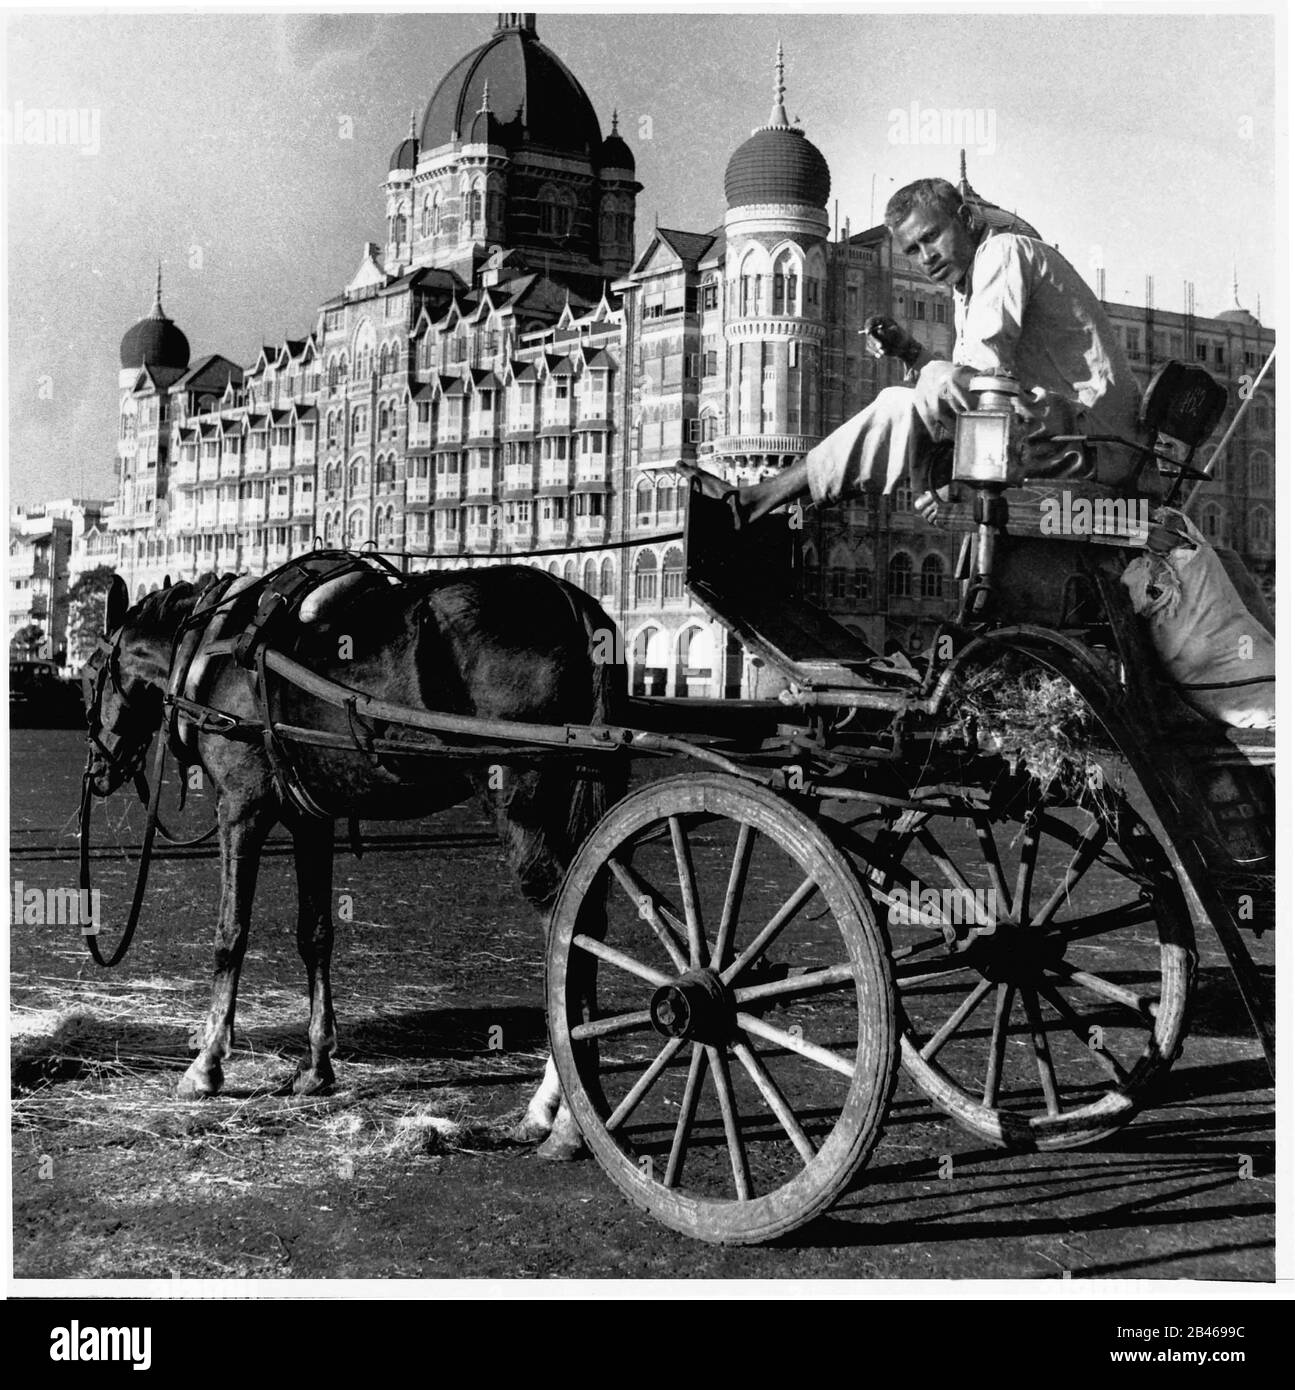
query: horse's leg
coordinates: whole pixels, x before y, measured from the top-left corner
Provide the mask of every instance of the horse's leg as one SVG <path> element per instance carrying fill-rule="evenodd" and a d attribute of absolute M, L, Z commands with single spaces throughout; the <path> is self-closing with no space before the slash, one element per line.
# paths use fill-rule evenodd
<path fill-rule="evenodd" d="M 302 1063 L 292 1084 L 296 1094 L 321 1093 L 333 1087 L 335 1077 L 330 1058 L 338 1046 L 331 994 L 330 970 L 334 931 L 331 907 L 334 833 L 333 821 L 302 818 L 294 819 L 290 826 L 293 836 L 298 899 L 297 944 L 307 971 L 310 1006 L 308 1037 L 310 1051 L 308 1060 Z"/>
<path fill-rule="evenodd" d="M 497 826 L 508 861 L 518 877 L 523 893 L 542 915 L 545 932 L 567 861 L 571 854 L 571 832 L 555 809 L 571 806 L 570 780 L 541 771 L 510 774 L 511 786 L 492 798 Z M 584 1154 L 583 1139 L 563 1097 L 555 1065 L 549 1057 L 542 1080 L 512 1136 L 522 1142 L 541 1140 L 539 1156 L 549 1160 L 568 1161 Z"/>
<path fill-rule="evenodd" d="M 268 798 L 239 800 L 222 796 L 217 811 L 221 857 L 221 897 L 215 937 L 214 983 L 211 1006 L 204 1025 L 199 1053 L 182 1078 L 177 1089 L 182 1097 L 215 1096 L 223 1082 L 223 1062 L 232 1051 L 233 1025 L 239 976 L 246 948 L 253 899 L 262 848 L 278 814 Z"/>

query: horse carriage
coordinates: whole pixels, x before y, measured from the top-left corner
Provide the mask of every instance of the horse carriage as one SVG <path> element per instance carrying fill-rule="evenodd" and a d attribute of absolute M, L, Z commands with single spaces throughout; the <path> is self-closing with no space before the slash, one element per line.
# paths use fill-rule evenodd
<path fill-rule="evenodd" d="M 329 854 L 334 816 L 416 814 L 399 792 L 438 777 L 489 778 L 513 863 L 548 916 L 546 1002 L 552 1057 L 570 1115 L 601 1166 L 628 1198 L 670 1226 L 710 1242 L 751 1243 L 782 1236 L 826 1210 L 853 1182 L 880 1136 L 900 1065 L 932 1103 L 989 1143 L 1026 1150 L 1064 1149 L 1108 1137 L 1146 1105 L 1185 1044 L 1199 932 L 1217 933 L 1271 1067 L 1270 1006 L 1241 932 L 1271 904 L 1274 736 L 1268 729 L 1236 729 L 1200 716 L 1165 676 L 1120 580 L 1147 533 L 1120 520 L 1060 537 L 1039 534 L 1040 505 L 1062 485 L 1023 477 L 1008 442 L 1012 425 L 992 382 L 959 433 L 944 524 L 965 531 L 959 602 L 923 657 L 881 656 L 800 595 L 785 515 L 737 529 L 727 505 L 692 491 L 685 529 L 688 592 L 782 679 L 776 699 L 724 701 L 630 697 L 601 684 L 584 718 L 553 716 L 556 696 L 493 706 L 482 694 L 518 666 L 517 649 L 439 699 L 415 683 L 377 688 L 364 672 L 315 659 L 337 635 L 324 612 L 322 643 L 299 618 L 322 585 L 398 591 L 411 582 L 378 557 L 317 551 L 234 597 L 212 590 L 172 630 L 151 675 L 158 739 L 145 853 L 128 932 L 138 917 L 168 745 L 183 759 L 227 741 L 267 762 L 304 854 Z M 1180 368 L 1151 382 L 1137 440 L 1075 443 L 1127 448 L 1176 495 L 1223 406 L 1206 374 Z M 90 799 L 139 772 L 148 745 L 119 726 L 145 699 L 126 672 L 119 611 L 90 676 L 92 756 L 83 805 L 83 856 Z M 312 989 L 308 1090 L 331 1082 L 332 1016 L 319 894 L 312 903 L 299 858 L 301 940 Z M 241 958 L 251 886 L 236 869 L 256 848 L 253 814 L 222 818 L 224 963 Z M 187 1095 L 215 1090 L 234 1000 L 220 983 Z M 580 642 L 608 637 L 586 597 L 532 570 L 532 594 L 560 591 Z M 628 756 L 675 760 L 665 775 L 618 796 Z M 192 676 L 195 660 L 219 663 L 243 692 L 241 706 Z M 559 804 L 568 842 L 534 843 Z M 1069 482 L 1067 496 L 1109 497 L 1098 484 Z M 605 795 L 580 800 L 590 777 Z"/>

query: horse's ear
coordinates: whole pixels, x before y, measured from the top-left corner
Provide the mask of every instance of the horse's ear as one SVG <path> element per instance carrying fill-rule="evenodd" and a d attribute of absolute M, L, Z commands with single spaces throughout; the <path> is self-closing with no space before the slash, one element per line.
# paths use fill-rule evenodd
<path fill-rule="evenodd" d="M 171 582 L 169 574 L 165 574 L 162 584 L 163 591 L 171 589 Z"/>
<path fill-rule="evenodd" d="M 111 633 L 121 626 L 125 619 L 129 606 L 129 590 L 120 575 L 114 574 L 105 599 L 105 633 Z"/>

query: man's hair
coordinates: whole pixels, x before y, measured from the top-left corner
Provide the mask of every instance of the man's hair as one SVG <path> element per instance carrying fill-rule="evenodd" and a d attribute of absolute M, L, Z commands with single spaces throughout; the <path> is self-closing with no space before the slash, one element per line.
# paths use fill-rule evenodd
<path fill-rule="evenodd" d="M 953 217 L 965 206 L 962 196 L 954 185 L 944 179 L 935 178 L 918 180 L 896 191 L 888 201 L 884 215 L 884 223 L 892 232 L 908 218 L 913 211 L 936 208 Z"/>

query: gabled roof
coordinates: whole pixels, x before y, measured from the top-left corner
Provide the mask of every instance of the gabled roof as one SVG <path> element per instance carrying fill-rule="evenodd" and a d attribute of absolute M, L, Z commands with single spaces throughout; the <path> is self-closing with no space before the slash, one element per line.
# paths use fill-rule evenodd
<path fill-rule="evenodd" d="M 478 390 L 498 388 L 502 383 L 498 375 L 491 369 L 474 368 L 469 372 L 474 388 Z"/>
<path fill-rule="evenodd" d="M 714 233 L 696 233 L 659 227 L 655 229 L 654 235 L 667 245 L 687 266 L 694 266 L 708 252 L 715 239 Z"/>
<path fill-rule="evenodd" d="M 172 390 L 197 391 L 222 391 L 231 379 L 241 385 L 244 378 L 242 367 L 219 354 L 210 354 L 189 368 L 173 386 Z"/>

